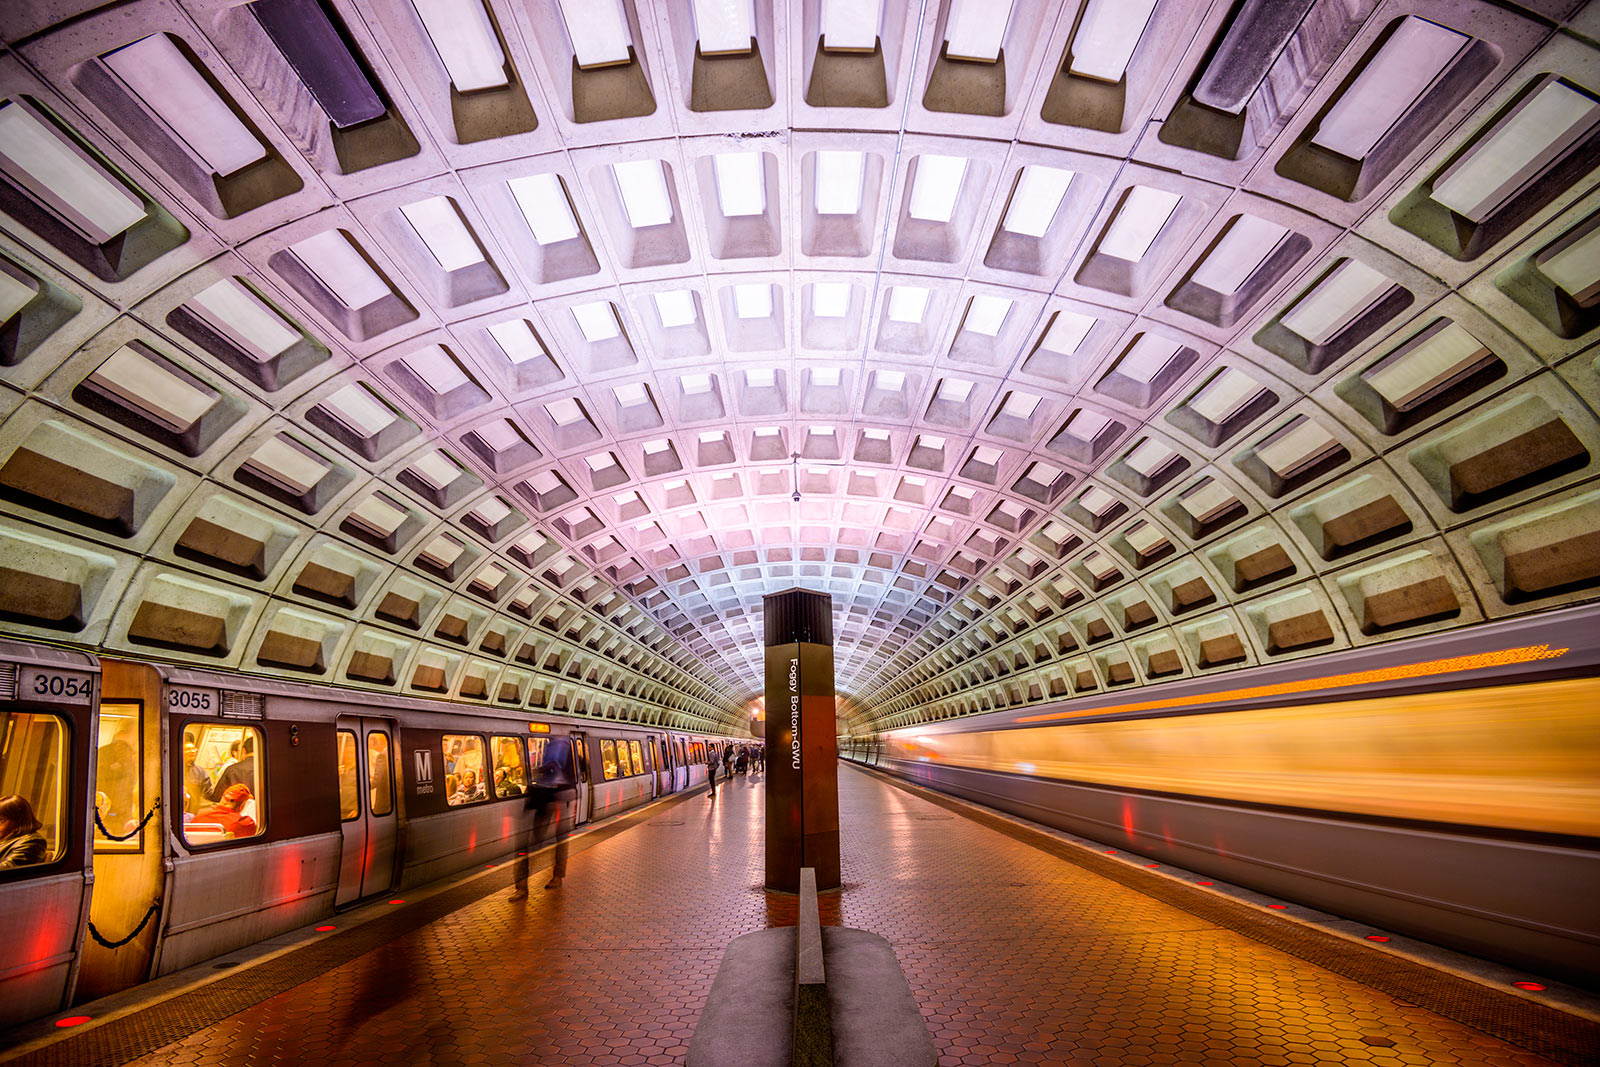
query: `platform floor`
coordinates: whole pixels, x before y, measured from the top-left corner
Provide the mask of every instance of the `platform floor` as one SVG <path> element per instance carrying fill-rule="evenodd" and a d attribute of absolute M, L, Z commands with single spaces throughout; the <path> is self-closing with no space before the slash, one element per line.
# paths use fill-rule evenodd
<path fill-rule="evenodd" d="M 1048 846 L 844 764 L 840 772 L 845 888 L 823 898 L 823 921 L 874 930 L 893 943 L 945 1064 L 1211 1064 L 1532 1065 L 1582 1062 L 1588 1032 L 1568 1033 L 1552 1060 L 1489 1034 L 1525 1032 L 1495 1024 L 1479 1029 L 1422 1007 L 1433 993 L 1396 997 L 1395 972 L 1377 950 L 1348 944 L 1354 963 L 1307 963 L 1290 920 L 1181 907 L 1192 886 L 1161 891 L 1156 873 L 1095 868 L 1116 860 Z M 612 831 L 578 838 L 564 887 L 546 893 L 537 874 L 527 902 L 508 900 L 509 863 L 429 901 L 396 905 L 390 916 L 334 933 L 265 964 L 283 972 L 257 1001 L 208 1008 L 216 1023 L 182 1034 L 183 997 L 29 1053 L 26 1063 L 119 1063 L 117 1048 L 134 1050 L 141 1067 L 228 1064 L 670 1065 L 681 1062 L 726 942 L 748 930 L 793 923 L 793 899 L 762 891 L 762 781 L 753 776 L 720 785 L 715 802 L 700 793 L 669 800 Z M 295 956 L 318 948 L 342 962 L 291 977 Z M 1517 997 L 1452 1011 L 1459 1020 L 1520 1010 Z M 222 994 L 203 986 L 185 995 L 196 1007 Z M 1372 983 L 1360 981 L 1364 958 L 1378 963 Z M 406 921 L 407 908 L 432 909 Z"/>

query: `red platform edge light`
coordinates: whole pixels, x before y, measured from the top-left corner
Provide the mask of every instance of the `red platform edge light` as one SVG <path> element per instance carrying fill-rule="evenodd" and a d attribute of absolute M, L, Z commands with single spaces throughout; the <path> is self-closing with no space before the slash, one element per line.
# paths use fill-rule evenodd
<path fill-rule="evenodd" d="M 1268 907 L 1275 910 L 1286 910 L 1286 905 L 1282 904 L 1269 904 Z"/>
<path fill-rule="evenodd" d="M 318 932 L 326 932 L 335 930 L 337 926 L 331 925 L 321 925 L 314 928 Z"/>
<path fill-rule="evenodd" d="M 78 1015 L 60 1018 L 56 1021 L 54 1025 L 60 1028 L 74 1027 L 91 1021 L 91 1017 L 86 1015 Z"/>
<path fill-rule="evenodd" d="M 1387 936 L 1374 934 L 1375 935 L 1366 935 L 1365 939 L 1375 942 L 1387 942 L 1391 939 Z"/>
<path fill-rule="evenodd" d="M 1118 850 L 1111 849 L 1107 849 L 1103 851 L 1107 854 L 1116 854 Z"/>
<path fill-rule="evenodd" d="M 392 899 L 388 902 L 391 904 L 404 904 L 405 900 L 402 898 L 398 898 L 396 899 Z"/>
<path fill-rule="evenodd" d="M 1154 863 L 1148 863 L 1144 865 L 1148 868 L 1158 868 L 1160 864 Z"/>
<path fill-rule="evenodd" d="M 1517 981 L 1512 983 L 1513 987 L 1528 991 L 1543 991 L 1547 987 L 1540 983 L 1529 981 Z"/>
<path fill-rule="evenodd" d="M 1214 886 L 1215 883 L 1211 881 L 1200 881 L 1195 884 L 1202 886 Z"/>

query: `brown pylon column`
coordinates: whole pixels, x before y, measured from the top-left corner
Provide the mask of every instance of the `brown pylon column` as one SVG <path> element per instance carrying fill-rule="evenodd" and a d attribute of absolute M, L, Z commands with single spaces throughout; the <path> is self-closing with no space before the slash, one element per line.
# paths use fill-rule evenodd
<path fill-rule="evenodd" d="M 814 867 L 819 891 L 840 886 L 840 869 L 835 704 L 831 597 L 826 594 L 794 589 L 764 597 L 766 688 L 766 887 L 771 889 L 797 893 L 801 867 Z"/>

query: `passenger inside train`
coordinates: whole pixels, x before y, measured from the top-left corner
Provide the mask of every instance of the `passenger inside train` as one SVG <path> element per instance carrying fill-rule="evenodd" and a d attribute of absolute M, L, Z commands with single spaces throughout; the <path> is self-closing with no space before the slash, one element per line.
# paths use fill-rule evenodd
<path fill-rule="evenodd" d="M 338 764 L 341 820 L 348 820 L 358 817 L 360 813 L 359 788 L 356 743 L 354 734 L 348 731 L 341 731 L 337 734 Z"/>
<path fill-rule="evenodd" d="M 97 757 L 98 769 L 97 784 L 108 800 L 100 817 L 103 827 L 119 835 L 138 823 L 142 799 L 139 794 L 139 734 L 135 718 L 131 714 L 126 716 L 114 714 L 103 715 L 100 725 L 100 736 L 103 740 L 109 733 L 112 740 L 99 744 Z"/>
<path fill-rule="evenodd" d="M 253 837 L 260 833 L 259 827 L 251 817 L 241 811 L 254 798 L 247 785 L 235 784 L 227 788 L 214 806 L 198 813 L 194 822 L 186 826 L 185 834 L 191 841 L 212 827 L 219 829 L 222 837 L 231 838 Z"/>
<path fill-rule="evenodd" d="M 392 795 L 388 736 L 380 732 L 373 732 L 367 736 L 369 783 L 369 808 L 375 816 L 388 815 L 392 809 Z"/>
<path fill-rule="evenodd" d="M 456 789 L 449 799 L 449 804 L 456 805 L 470 803 L 487 799 L 487 794 L 484 786 L 478 779 L 475 770 L 467 769 L 458 776 Z"/>
<path fill-rule="evenodd" d="M 197 813 L 205 806 L 210 779 L 206 771 L 197 765 L 198 747 L 195 742 L 186 740 L 183 746 L 185 810 L 190 815 Z"/>
<path fill-rule="evenodd" d="M 483 779 L 483 739 L 474 735 L 443 735 L 442 743 L 446 769 L 446 797 L 449 805 L 454 806 L 478 802 L 489 798 Z"/>
<path fill-rule="evenodd" d="M 65 847 L 64 784 L 67 763 L 65 748 L 67 733 L 60 718 L 48 713 L 14 712 L 0 713 L 0 796 L 14 797 L 27 806 L 28 818 L 8 810 L 0 811 L 0 820 L 5 826 L 3 842 L 26 853 L 32 848 L 12 839 L 37 832 L 45 839 L 45 854 L 37 859 L 14 858 L 0 869 L 50 862 L 58 859 Z M 19 832 L 16 827 L 35 821 L 40 825 Z"/>
<path fill-rule="evenodd" d="M 220 770 L 207 795 L 214 801 L 235 785 L 241 784 L 247 786 L 253 795 L 256 789 L 256 782 L 253 734 L 247 733 L 230 747 L 230 762 Z"/>
<path fill-rule="evenodd" d="M 0 798 L 0 869 L 8 869 L 42 863 L 49 857 L 48 843 L 41 831 L 42 825 L 29 801 L 20 794 Z"/>
<path fill-rule="evenodd" d="M 491 739 L 494 762 L 494 789 L 497 797 L 521 796 L 525 790 L 526 782 L 521 755 L 521 742 L 517 737 L 498 736 Z"/>
<path fill-rule="evenodd" d="M 190 723 L 183 731 L 185 767 L 185 812 L 194 815 L 183 823 L 185 841 L 192 845 L 261 835 L 262 798 L 258 730 L 255 726 L 216 723 Z M 235 817 L 214 817 L 217 813 L 231 811 Z M 195 753 L 192 764 L 188 762 L 191 747 Z M 229 797 L 236 801 L 230 808 Z"/>

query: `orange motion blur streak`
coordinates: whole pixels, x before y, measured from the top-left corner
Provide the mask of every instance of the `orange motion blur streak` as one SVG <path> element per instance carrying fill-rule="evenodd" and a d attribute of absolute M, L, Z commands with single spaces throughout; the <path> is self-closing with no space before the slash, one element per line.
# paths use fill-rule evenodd
<path fill-rule="evenodd" d="M 1181 707 L 1363 685 L 1426 676 L 1479 670 L 1560 657 L 1569 649 L 1552 649 L 1547 645 L 1537 645 L 1379 669 L 1240 689 L 1223 692 L 1029 716 L 1017 719 L 1018 724 L 1037 723 L 1097 715 Z"/>

